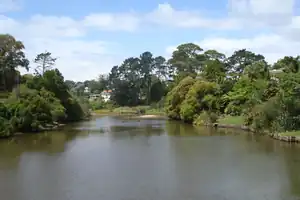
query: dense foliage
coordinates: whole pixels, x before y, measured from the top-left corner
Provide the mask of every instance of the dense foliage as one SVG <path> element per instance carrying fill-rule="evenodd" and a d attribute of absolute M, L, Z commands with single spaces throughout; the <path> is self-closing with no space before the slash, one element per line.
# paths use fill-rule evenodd
<path fill-rule="evenodd" d="M 238 50 L 228 57 L 215 50 L 204 50 L 196 44 L 186 43 L 178 46 L 172 54 L 171 58 L 167 60 L 160 56 L 155 57 L 149 52 L 144 52 L 140 56 L 127 58 L 118 66 L 114 66 L 106 77 L 102 75 L 98 80 L 87 81 L 82 83 L 73 83 L 68 80 L 68 85 L 76 90 L 76 94 L 83 94 L 84 87 L 88 87 L 91 93 L 96 93 L 108 88 L 112 91 L 110 101 L 115 107 L 122 106 L 152 105 L 164 103 L 166 114 L 170 119 L 181 120 L 189 123 L 200 124 L 215 123 L 221 116 L 243 116 L 245 124 L 258 130 L 267 129 L 273 131 L 282 131 L 299 129 L 300 110 L 298 111 L 299 104 L 298 100 L 299 74 L 300 58 L 287 56 L 272 64 L 267 63 L 263 55 L 255 53 L 245 49 Z M 104 100 L 100 98 L 96 101 L 91 103 L 93 109 L 105 108 Z"/>
<path fill-rule="evenodd" d="M 300 129 L 300 73 L 300 57 L 287 56 L 272 64 L 268 64 L 264 56 L 244 49 L 238 50 L 228 57 L 224 54 L 214 50 L 204 50 L 196 44 L 188 43 L 179 45 L 168 60 L 161 56 L 155 56 L 150 52 L 145 52 L 138 56 L 125 59 L 120 65 L 113 67 L 108 75 L 100 75 L 98 79 L 81 82 L 67 81 L 57 69 L 52 69 L 56 60 L 49 52 L 38 54 L 34 62 L 38 65 L 35 75 L 20 75 L 16 67 L 28 69 L 29 63 L 24 52 L 24 44 L 9 35 L 0 35 L 0 87 L 1 100 L 0 109 L 0 135 L 7 136 L 16 131 L 38 131 L 57 122 L 77 121 L 87 115 L 86 109 L 101 109 L 105 108 L 111 110 L 116 107 L 146 106 L 150 108 L 164 107 L 166 114 L 169 118 L 196 124 L 214 123 L 221 117 L 226 115 L 237 116 L 243 115 L 245 124 L 258 130 L 283 131 Z M 109 92 L 110 98 L 108 102 L 100 93 L 104 90 Z M 97 96 L 91 101 L 91 95 Z"/>
<path fill-rule="evenodd" d="M 300 61 L 299 57 L 284 57 L 272 65 L 268 64 L 262 55 L 251 52 L 244 49 L 234 52 L 232 56 L 226 58 L 225 55 L 214 50 L 209 50 L 203 53 L 201 48 L 191 44 L 182 44 L 175 50 L 169 63 L 172 73 L 173 86 L 166 96 L 166 112 L 169 118 L 196 124 L 198 125 L 203 124 L 213 123 L 217 121 L 219 117 L 226 115 L 231 115 L 235 116 L 244 115 L 244 123 L 258 131 L 267 130 L 274 132 L 294 130 L 300 129 L 300 76 L 299 71 Z"/>
<path fill-rule="evenodd" d="M 1 98 L 0 107 L 0 137 L 5 137 L 10 136 L 17 132 L 35 132 L 51 128 L 59 122 L 79 121 L 88 115 L 88 110 L 84 108 L 74 96 L 72 96 L 66 83 L 63 76 L 57 69 L 49 70 L 52 66 L 49 65 L 54 63 L 55 59 L 51 58 L 51 53 L 39 54 L 37 57 L 36 62 L 42 61 L 42 73 L 38 73 L 35 75 L 28 75 L 20 76 L 20 74 L 16 68 L 22 66 L 28 69 L 29 63 L 23 51 L 24 49 L 22 42 L 15 40 L 11 35 L 0 35 L 0 43 L 1 45 L 0 52 L 1 86 L 0 92 L 7 95 Z"/>

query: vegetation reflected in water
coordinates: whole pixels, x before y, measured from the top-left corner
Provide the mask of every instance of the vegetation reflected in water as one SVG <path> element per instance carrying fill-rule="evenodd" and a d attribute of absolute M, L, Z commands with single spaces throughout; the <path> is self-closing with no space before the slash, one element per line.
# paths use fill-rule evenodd
<path fill-rule="evenodd" d="M 5 184 L 0 184 L 1 198 L 10 200 L 67 199 L 81 200 L 82 198 L 91 199 L 170 199 L 174 200 L 189 199 L 270 199 L 275 200 L 300 198 L 300 146 L 295 144 L 282 143 L 267 137 L 254 135 L 233 130 L 206 128 L 195 128 L 182 122 L 158 120 L 131 120 L 109 117 L 101 117 L 93 120 L 66 126 L 61 131 L 19 136 L 8 140 L 0 140 L 0 178 Z"/>

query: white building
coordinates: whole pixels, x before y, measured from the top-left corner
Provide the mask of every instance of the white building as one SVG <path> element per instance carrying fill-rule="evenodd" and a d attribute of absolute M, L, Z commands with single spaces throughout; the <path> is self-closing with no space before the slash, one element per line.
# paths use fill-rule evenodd
<path fill-rule="evenodd" d="M 94 101 L 101 97 L 101 94 L 91 94 L 89 97 L 89 101 Z"/>
<path fill-rule="evenodd" d="M 112 90 L 104 90 L 101 94 L 102 99 L 106 102 L 110 100 Z"/>
<path fill-rule="evenodd" d="M 84 88 L 84 93 L 89 93 L 90 91 L 91 90 L 87 87 Z"/>

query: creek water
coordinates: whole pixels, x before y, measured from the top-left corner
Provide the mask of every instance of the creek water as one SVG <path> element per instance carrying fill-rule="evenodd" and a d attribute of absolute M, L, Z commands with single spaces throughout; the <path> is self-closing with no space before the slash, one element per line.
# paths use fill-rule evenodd
<path fill-rule="evenodd" d="M 196 128 L 190 125 L 172 121 L 152 119 L 133 120 L 117 117 L 109 117 L 103 116 L 87 121 L 66 126 L 58 131 L 18 136 L 10 139 L 0 140 L 0 200 L 7 200 L 152 200 L 267 200 L 300 199 L 300 145 L 281 142 L 264 136 L 258 136 L 240 131 L 204 128 Z"/>

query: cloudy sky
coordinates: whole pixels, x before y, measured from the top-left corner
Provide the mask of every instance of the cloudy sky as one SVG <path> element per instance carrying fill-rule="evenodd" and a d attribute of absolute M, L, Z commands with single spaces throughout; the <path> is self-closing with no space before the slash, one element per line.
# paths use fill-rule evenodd
<path fill-rule="evenodd" d="M 64 75 L 66 79 L 81 80 L 96 78 L 99 74 L 109 72 L 111 67 L 118 64 L 125 58 L 131 56 L 136 56 L 145 51 L 151 51 L 155 55 L 162 55 L 168 57 L 177 45 L 186 42 L 193 42 L 198 44 L 204 49 L 216 49 L 228 55 L 237 49 L 246 48 L 255 52 L 264 54 L 268 61 L 272 62 L 285 55 L 300 55 L 300 0 L 171 0 L 167 1 L 153 0 L 39 0 L 0 0 L 0 33 L 9 33 L 25 43 L 28 58 L 32 61 L 36 54 L 48 50 L 58 59 L 56 66 Z"/>

